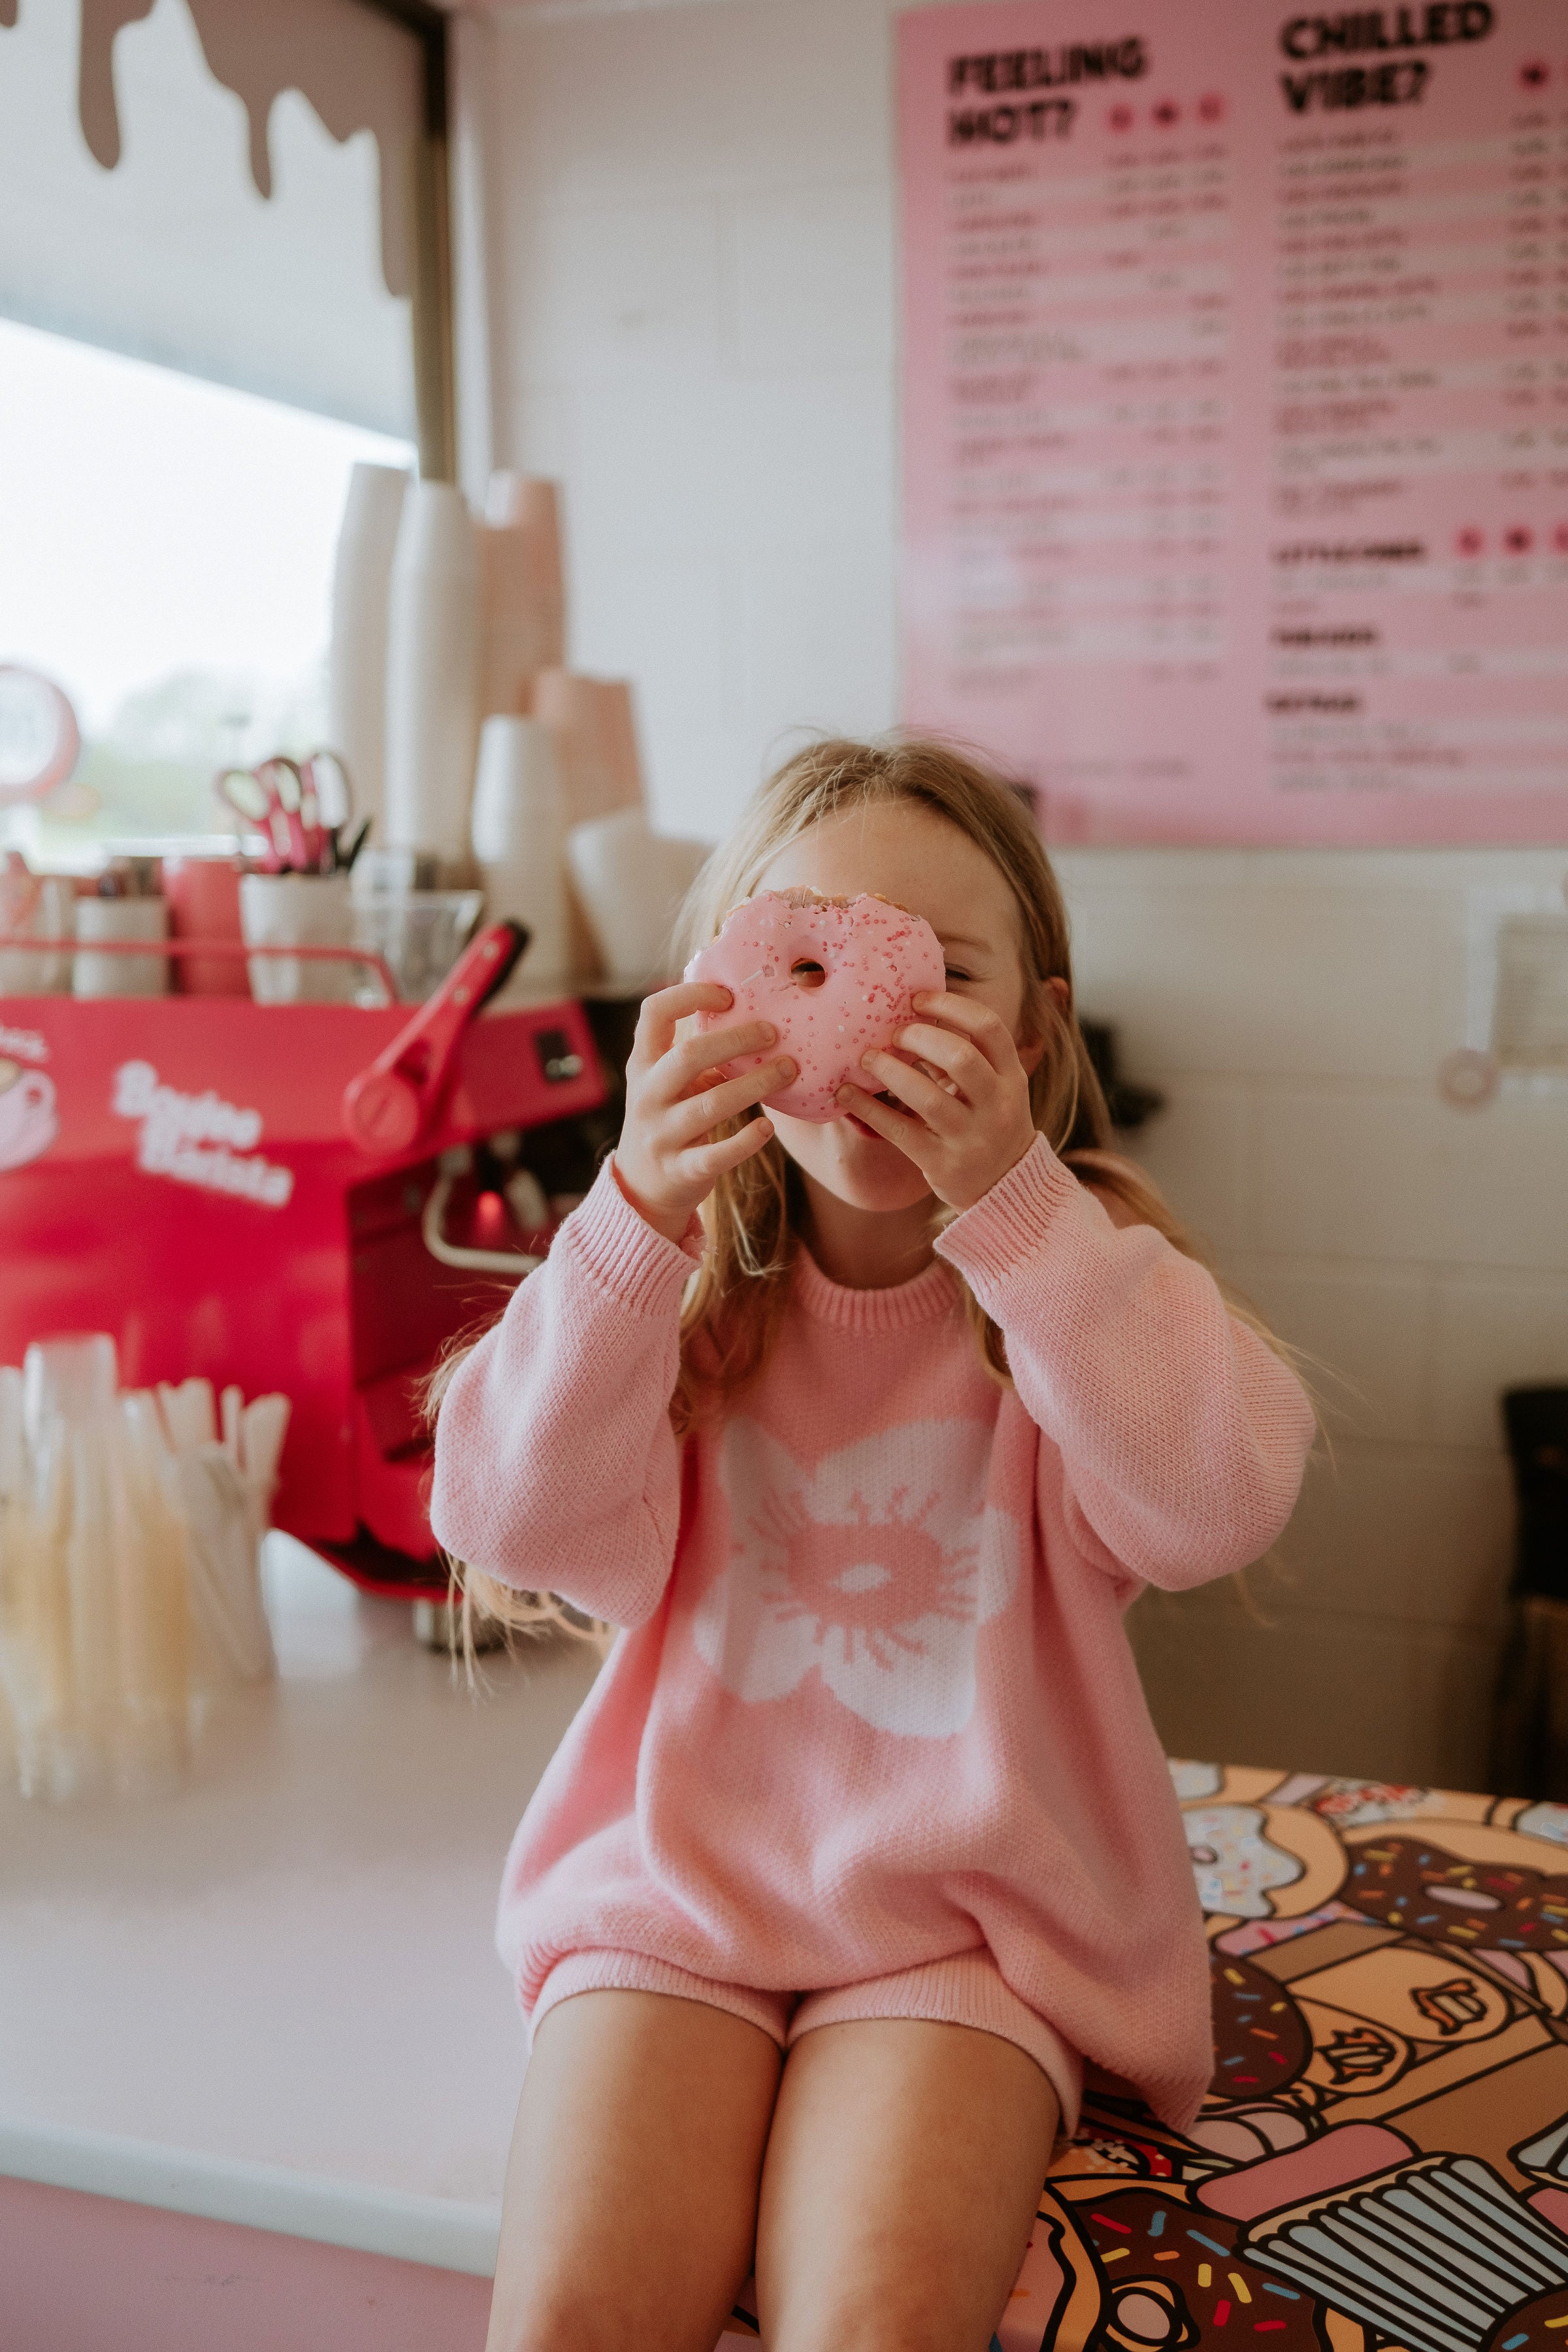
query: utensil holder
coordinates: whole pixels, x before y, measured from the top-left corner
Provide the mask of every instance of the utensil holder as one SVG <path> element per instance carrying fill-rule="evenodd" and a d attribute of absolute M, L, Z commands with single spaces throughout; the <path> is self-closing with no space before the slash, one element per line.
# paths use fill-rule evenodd
<path fill-rule="evenodd" d="M 274 949 L 293 947 L 347 948 L 353 944 L 353 914 L 350 875 L 323 876 L 290 874 L 245 874 L 239 885 L 240 921 L 246 945 Z M 361 982 L 357 967 L 350 961 L 270 954 L 247 959 L 251 995 L 257 1003 L 277 1004 L 306 1002 L 354 1003 Z"/>
<path fill-rule="evenodd" d="M 168 992 L 168 959 L 159 954 L 92 953 L 93 943 L 100 941 L 112 945 L 163 943 L 168 935 L 168 907 L 162 896 L 114 898 L 81 897 L 75 901 L 75 930 L 79 945 L 73 964 L 73 993 L 79 998 L 95 999 L 161 996 Z"/>
<path fill-rule="evenodd" d="M 440 986 L 465 950 L 483 910 L 483 893 L 477 889 L 459 892 L 411 891 L 353 897 L 353 916 L 355 943 L 381 957 L 395 975 L 400 1003 L 423 1003 Z"/>
<path fill-rule="evenodd" d="M 110 1336 L 95 1334 L 33 1343 L 21 1370 L 0 1365 L 0 1677 L 15 1720 L 17 1777 L 24 1795 L 47 1801 L 158 1795 L 176 1787 L 189 1765 L 193 1693 L 260 1680 L 275 1667 L 258 1584 L 258 1553 L 289 1415 L 288 1400 L 273 1394 L 245 1403 L 237 1387 L 223 1391 L 221 1433 L 210 1383 L 198 1378 L 152 1391 L 117 1392 L 117 1351 Z"/>

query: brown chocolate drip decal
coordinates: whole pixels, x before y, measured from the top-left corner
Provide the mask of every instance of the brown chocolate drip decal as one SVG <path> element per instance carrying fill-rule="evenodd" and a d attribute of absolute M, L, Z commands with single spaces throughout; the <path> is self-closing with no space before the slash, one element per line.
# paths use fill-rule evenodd
<path fill-rule="evenodd" d="M 81 0 L 81 35 L 79 70 L 79 111 L 83 134 L 90 152 L 105 170 L 113 170 L 121 159 L 121 142 L 112 74 L 112 44 L 121 26 L 149 16 L 156 0 Z"/>
<path fill-rule="evenodd" d="M 271 197 L 272 173 L 268 131 L 273 101 L 286 89 L 299 89 L 340 143 L 366 128 L 376 137 L 380 160 L 382 272 L 389 292 L 399 297 L 410 293 L 411 208 L 416 142 L 424 110 L 421 58 L 416 38 L 365 11 L 355 0 L 270 0 L 260 9 L 250 0 L 187 0 L 209 70 L 247 110 L 251 174 L 261 195 Z M 122 142 L 113 79 L 112 47 L 120 30 L 150 16 L 157 0 L 82 0 L 79 102 L 82 131 L 94 158 L 108 171 L 119 164 Z M 16 0 L 0 0 L 0 22 L 16 23 Z"/>

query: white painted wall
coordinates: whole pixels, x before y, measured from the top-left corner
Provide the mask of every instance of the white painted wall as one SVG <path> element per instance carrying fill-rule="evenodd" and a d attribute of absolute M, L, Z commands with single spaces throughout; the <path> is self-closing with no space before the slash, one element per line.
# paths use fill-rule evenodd
<path fill-rule="evenodd" d="M 1466 890 L 1485 883 L 1554 883 L 1568 855 L 1078 851 L 1059 858 L 1074 909 L 1083 1003 L 1120 1022 L 1128 1069 L 1165 1087 L 1171 1108 L 1147 1133 L 1146 1160 L 1232 1275 L 1288 1337 L 1338 1370 L 1335 1468 L 1315 1475 L 1285 1548 L 1289 1569 L 1254 1573 L 1251 1616 L 1230 1589 L 1136 1612 L 1138 1649 L 1161 1729 L 1179 1751 L 1466 1784 L 1481 1778 L 1512 1517 L 1493 1400 L 1507 1381 L 1568 1377 L 1568 1097 L 1455 1114 L 1434 1093 L 1436 1060 L 1461 1038 Z M 498 461 L 555 472 L 566 481 L 574 662 L 637 680 L 657 813 L 670 828 L 717 834 L 795 726 L 876 730 L 898 715 L 893 579 L 898 521 L 895 230 L 889 0 L 715 0 L 638 10 L 553 0 L 515 13 L 494 36 L 491 258 L 497 331 L 489 386 Z"/>
<path fill-rule="evenodd" d="M 506 126 L 501 225 L 490 249 L 507 295 L 507 326 L 492 367 L 506 459 L 559 474 L 566 483 L 573 660 L 580 667 L 633 676 L 640 689 L 654 804 L 670 829 L 718 833 L 773 756 L 783 730 L 804 724 L 866 730 L 888 725 L 895 711 L 892 549 L 897 519 L 893 201 L 886 8 L 877 0 L 710 0 L 709 5 L 510 21 L 499 33 L 496 114 Z"/>

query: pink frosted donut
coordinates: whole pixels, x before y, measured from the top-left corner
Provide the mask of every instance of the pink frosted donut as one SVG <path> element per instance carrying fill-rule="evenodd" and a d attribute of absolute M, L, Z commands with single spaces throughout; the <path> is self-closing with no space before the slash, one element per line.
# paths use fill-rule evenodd
<path fill-rule="evenodd" d="M 768 1020 L 777 1031 L 777 1046 L 723 1065 L 727 1076 L 739 1076 L 785 1052 L 796 1062 L 798 1075 L 788 1086 L 765 1099 L 765 1108 L 819 1124 L 839 1116 L 836 1094 L 847 1080 L 873 1091 L 860 1058 L 871 1047 L 889 1048 L 897 1031 L 912 1018 L 912 995 L 943 988 L 944 953 L 927 921 L 875 895 L 832 900 L 798 889 L 760 893 L 731 911 L 718 936 L 686 966 L 685 980 L 718 982 L 732 992 L 731 1010 L 694 1016 L 700 1030 L 726 1027 L 746 1018 Z"/>

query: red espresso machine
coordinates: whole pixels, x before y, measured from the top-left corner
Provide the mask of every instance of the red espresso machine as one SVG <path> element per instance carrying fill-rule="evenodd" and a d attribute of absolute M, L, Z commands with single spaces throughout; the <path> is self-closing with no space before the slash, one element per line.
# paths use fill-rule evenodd
<path fill-rule="evenodd" d="M 483 1013 L 520 950 L 521 934 L 504 923 L 483 933 L 426 1005 L 261 1004 L 242 997 L 164 996 L 79 1001 L 63 995 L 0 996 L 0 1362 L 18 1363 L 31 1340 L 67 1331 L 113 1334 L 125 1387 L 204 1375 L 216 1386 L 288 1394 L 292 1410 L 273 1518 L 372 1591 L 415 1599 L 444 1598 L 447 1581 L 426 1517 L 430 1444 L 420 1400 L 423 1381 L 449 1339 L 498 1313 L 614 1138 L 615 1110 L 585 1009 L 574 1000 Z"/>

